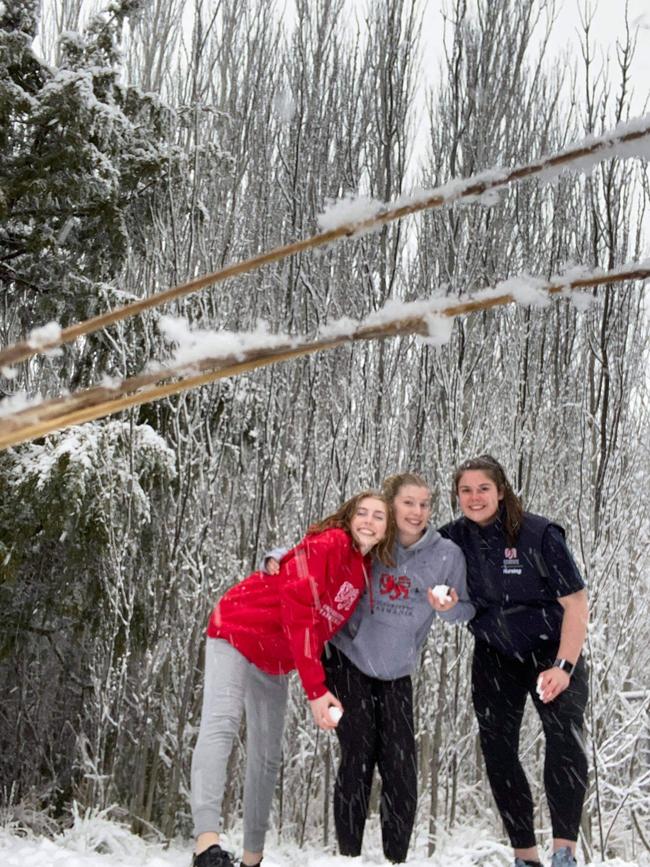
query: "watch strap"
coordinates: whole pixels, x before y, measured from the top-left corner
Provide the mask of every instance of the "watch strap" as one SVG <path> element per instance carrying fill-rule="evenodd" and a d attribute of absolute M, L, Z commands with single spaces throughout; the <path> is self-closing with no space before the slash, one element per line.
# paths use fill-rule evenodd
<path fill-rule="evenodd" d="M 552 667 L 557 667 L 564 671 L 570 676 L 574 669 L 574 664 L 570 662 L 564 658 L 556 658 L 554 662 Z"/>

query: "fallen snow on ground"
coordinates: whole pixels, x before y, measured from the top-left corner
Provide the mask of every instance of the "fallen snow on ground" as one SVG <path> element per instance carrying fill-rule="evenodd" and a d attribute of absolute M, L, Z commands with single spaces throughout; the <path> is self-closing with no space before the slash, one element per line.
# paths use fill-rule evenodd
<path fill-rule="evenodd" d="M 189 842 L 176 841 L 167 847 L 160 843 L 146 842 L 133 834 L 123 825 L 96 814 L 81 815 L 76 813 L 72 828 L 53 839 L 33 835 L 18 828 L 0 829 L 0 864 L 4 867 L 189 867 L 191 860 L 191 847 Z M 442 835 L 436 853 L 427 859 L 424 837 L 415 845 L 407 863 L 408 867 L 504 867 L 511 863 L 510 849 L 503 844 L 489 839 L 484 829 L 476 827 Z M 367 831 L 368 845 L 362 857 L 353 859 L 325 853 L 312 844 L 300 849 L 293 843 L 272 842 L 267 848 L 263 867 L 362 867 L 386 863 L 379 848 L 379 831 L 372 825 Z M 608 867 L 650 867 L 650 858 L 634 862 L 615 859 L 607 861 Z M 223 841 L 237 854 L 241 854 L 241 835 L 233 834 L 230 840 Z"/>

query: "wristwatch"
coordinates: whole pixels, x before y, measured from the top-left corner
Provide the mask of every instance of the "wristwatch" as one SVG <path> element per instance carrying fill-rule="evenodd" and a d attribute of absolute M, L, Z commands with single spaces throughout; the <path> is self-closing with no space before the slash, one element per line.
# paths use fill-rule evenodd
<path fill-rule="evenodd" d="M 564 671 L 565 671 L 570 677 L 574 669 L 574 664 L 570 662 L 564 658 L 557 658 L 554 662 L 552 667 L 557 667 Z"/>

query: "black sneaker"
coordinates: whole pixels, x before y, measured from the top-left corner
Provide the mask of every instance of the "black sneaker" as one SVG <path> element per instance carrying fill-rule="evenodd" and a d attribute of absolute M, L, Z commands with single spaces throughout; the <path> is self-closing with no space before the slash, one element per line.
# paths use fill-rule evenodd
<path fill-rule="evenodd" d="M 232 859 L 231 854 L 222 849 L 218 844 L 213 844 L 205 850 L 199 855 L 194 855 L 192 863 L 192 867 L 236 867 Z"/>

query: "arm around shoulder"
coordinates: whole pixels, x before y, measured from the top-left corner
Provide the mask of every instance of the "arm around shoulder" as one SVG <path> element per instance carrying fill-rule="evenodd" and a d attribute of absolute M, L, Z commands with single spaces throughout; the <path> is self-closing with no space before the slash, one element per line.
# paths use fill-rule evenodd
<path fill-rule="evenodd" d="M 289 547 L 279 546 L 264 552 L 258 566 L 258 571 L 266 572 L 270 574 L 278 574 L 280 561 L 282 560 L 291 549 Z M 274 560 L 275 566 L 270 562 Z"/>

